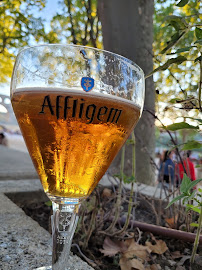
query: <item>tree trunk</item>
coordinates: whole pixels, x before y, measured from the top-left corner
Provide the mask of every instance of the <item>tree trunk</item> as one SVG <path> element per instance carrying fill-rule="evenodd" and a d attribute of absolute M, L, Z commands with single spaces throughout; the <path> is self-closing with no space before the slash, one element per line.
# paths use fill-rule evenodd
<path fill-rule="evenodd" d="M 154 4 L 153 0 L 98 0 L 98 7 L 99 15 L 102 25 L 104 49 L 120 54 L 132 60 L 142 68 L 145 74 L 147 74 L 153 70 L 152 44 L 153 42 L 153 16 Z M 152 163 L 154 158 L 155 146 L 155 132 L 154 117 L 146 111 L 144 111 L 141 119 L 135 129 L 136 143 L 136 178 L 138 182 L 149 184 L 154 184 L 154 167 Z M 151 77 L 146 80 L 146 90 L 145 105 L 144 109 L 152 111 L 154 114 L 155 108 L 155 95 L 153 79 Z M 127 151 L 126 160 L 126 171 L 129 172 L 129 166 L 131 166 L 131 158 L 130 151 Z M 118 163 L 119 158 L 117 158 L 112 165 L 112 170 Z"/>

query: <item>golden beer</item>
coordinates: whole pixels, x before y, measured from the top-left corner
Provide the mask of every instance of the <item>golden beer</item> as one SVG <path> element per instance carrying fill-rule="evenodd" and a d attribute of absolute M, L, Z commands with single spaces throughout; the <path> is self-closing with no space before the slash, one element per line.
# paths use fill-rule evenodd
<path fill-rule="evenodd" d="M 90 194 L 104 174 L 112 161 L 128 137 L 140 117 L 140 109 L 130 101 L 114 96 L 108 95 L 104 95 L 94 92 L 85 93 L 80 90 L 72 90 L 56 88 L 29 88 L 25 89 L 18 89 L 12 96 L 12 105 L 28 149 L 45 191 L 49 195 L 73 198 L 83 198 Z"/>

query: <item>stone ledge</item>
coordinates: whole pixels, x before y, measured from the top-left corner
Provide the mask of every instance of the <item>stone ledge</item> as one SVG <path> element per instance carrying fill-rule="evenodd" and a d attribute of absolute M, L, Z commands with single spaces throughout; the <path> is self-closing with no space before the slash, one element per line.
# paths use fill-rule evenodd
<path fill-rule="evenodd" d="M 11 180 L 16 179 L 14 180 L 29 179 L 36 179 L 38 177 L 37 173 L 33 171 L 34 172 L 29 171 L 25 169 L 22 170 L 24 171 L 17 171 L 17 169 L 14 173 L 12 170 L 8 171 L 10 170 L 4 171 L 0 170 L 0 180 L 10 179 Z"/>
<path fill-rule="evenodd" d="M 0 145 L 0 151 L 1 155 L 0 164 L 0 180 L 9 179 L 29 179 L 38 178 L 38 176 L 30 157 L 28 153 L 23 152 L 12 149 L 5 146 Z"/>
<path fill-rule="evenodd" d="M 0 213 L 0 270 L 33 270 L 39 267 L 51 265 L 51 257 L 52 252 L 51 247 L 51 235 L 36 222 L 26 215 L 23 210 L 11 201 L 4 193 L 21 192 L 42 190 L 42 188 L 39 180 L 20 180 L 16 181 L 12 180 L 7 180 L 3 181 L 0 181 L 0 206 L 1 204 Z M 94 270 L 88 264 L 75 255 L 71 255 L 70 259 L 77 270 Z"/>

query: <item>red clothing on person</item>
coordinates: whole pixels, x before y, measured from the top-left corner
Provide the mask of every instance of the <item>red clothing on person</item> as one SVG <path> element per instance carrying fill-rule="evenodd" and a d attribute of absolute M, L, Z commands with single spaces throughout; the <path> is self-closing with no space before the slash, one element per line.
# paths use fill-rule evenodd
<path fill-rule="evenodd" d="M 192 181 L 196 180 L 196 177 L 194 165 L 190 160 L 189 158 L 186 158 L 183 162 L 185 168 L 188 176 Z M 181 181 L 183 178 L 184 171 L 183 167 L 181 163 L 179 163 L 178 165 L 180 176 Z"/>

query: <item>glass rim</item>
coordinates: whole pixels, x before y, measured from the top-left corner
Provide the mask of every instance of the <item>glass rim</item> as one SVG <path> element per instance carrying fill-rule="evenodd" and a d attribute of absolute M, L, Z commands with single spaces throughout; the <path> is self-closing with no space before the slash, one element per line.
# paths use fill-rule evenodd
<path fill-rule="evenodd" d="M 78 48 L 80 47 L 86 49 L 90 49 L 96 51 L 110 54 L 115 56 L 122 60 L 127 64 L 131 64 L 130 65 L 135 67 L 141 74 L 144 79 L 144 73 L 141 67 L 138 65 L 133 61 L 126 57 L 116 53 L 103 49 L 99 49 L 94 47 L 81 45 L 71 44 L 65 44 L 55 43 L 51 43 L 49 44 L 41 44 L 25 47 L 27 48 L 23 48 L 18 52 L 17 57 L 22 53 L 27 50 L 35 48 L 44 47 L 60 46 L 63 47 L 73 47 Z"/>

